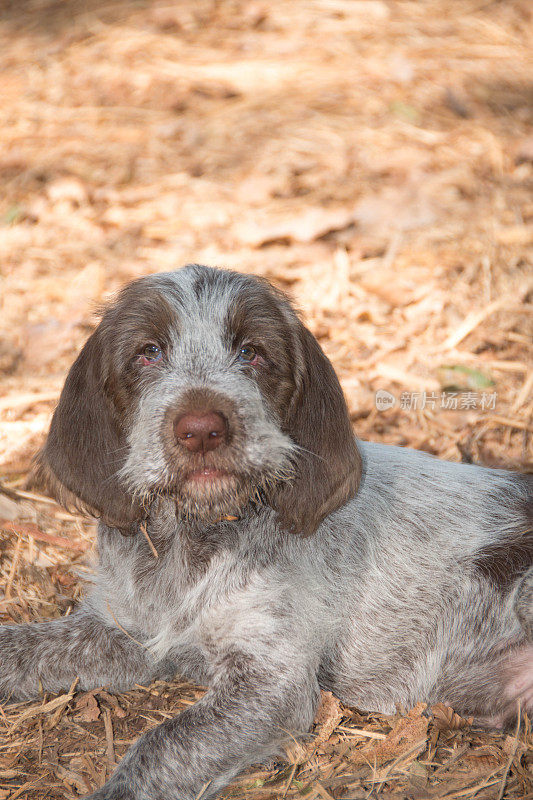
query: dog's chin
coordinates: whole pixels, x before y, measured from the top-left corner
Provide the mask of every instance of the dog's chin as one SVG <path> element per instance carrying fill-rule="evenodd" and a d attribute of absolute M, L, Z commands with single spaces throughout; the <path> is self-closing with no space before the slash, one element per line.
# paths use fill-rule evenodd
<path fill-rule="evenodd" d="M 239 517 L 243 509 L 255 495 L 254 488 L 250 483 L 234 473 L 230 473 L 213 467 L 206 467 L 191 472 L 187 474 L 178 490 L 173 494 L 176 502 L 176 509 L 178 517 L 184 520 L 212 523 L 224 520 L 230 517 Z"/>

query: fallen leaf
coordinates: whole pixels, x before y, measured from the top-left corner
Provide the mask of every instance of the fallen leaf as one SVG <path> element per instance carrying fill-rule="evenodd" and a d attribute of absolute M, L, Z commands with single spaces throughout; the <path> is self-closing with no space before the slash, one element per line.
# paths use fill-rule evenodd
<path fill-rule="evenodd" d="M 323 691 L 321 702 L 315 720 L 317 727 L 317 733 L 315 738 L 311 745 L 314 748 L 328 740 L 336 727 L 342 719 L 342 714 L 341 705 L 338 699 L 330 692 Z"/>
<path fill-rule="evenodd" d="M 234 226 L 234 232 L 237 238 L 245 245 L 258 247 L 266 243 L 281 240 L 288 240 L 305 243 L 311 242 L 331 232 L 344 229 L 354 222 L 354 210 L 343 207 L 331 209 L 315 207 L 309 207 L 291 216 L 287 213 L 279 216 L 264 217 L 259 214 L 251 218 L 237 222 Z"/>
<path fill-rule="evenodd" d="M 418 703 L 406 715 L 401 717 L 385 740 L 381 741 L 376 744 L 370 743 L 360 750 L 353 750 L 349 757 L 350 763 L 372 763 L 380 765 L 406 754 L 418 743 L 420 743 L 419 752 L 424 748 L 429 724 L 429 719 L 424 714 L 427 707 L 425 703 Z M 413 759 L 417 753 L 413 752 Z"/>
<path fill-rule="evenodd" d="M 100 698 L 104 700 L 110 705 L 113 710 L 113 715 L 119 718 L 123 718 L 127 716 L 126 712 L 119 704 L 115 697 L 104 690 L 100 689 L 96 692 Z"/>
<path fill-rule="evenodd" d="M 467 727 L 472 724 L 474 718 L 463 718 L 455 712 L 452 708 L 441 703 L 437 703 L 431 707 L 431 712 L 433 716 L 433 723 L 438 730 L 458 730 Z"/>
<path fill-rule="evenodd" d="M 83 794 L 85 795 L 90 788 L 88 782 L 83 779 L 83 776 L 76 772 L 65 768 L 60 765 L 57 765 L 54 770 L 57 776 L 63 781 L 67 783 L 70 787 L 74 786 L 79 794 Z"/>
<path fill-rule="evenodd" d="M 74 716 L 74 720 L 85 722 L 95 722 L 99 717 L 101 712 L 93 692 L 87 692 L 89 693 L 82 694 L 75 703 L 75 709 L 78 713 Z"/>
<path fill-rule="evenodd" d="M 6 520 L 12 521 L 17 519 L 20 515 L 21 510 L 18 502 L 8 497 L 4 494 L 0 492 L 0 518 Z"/>

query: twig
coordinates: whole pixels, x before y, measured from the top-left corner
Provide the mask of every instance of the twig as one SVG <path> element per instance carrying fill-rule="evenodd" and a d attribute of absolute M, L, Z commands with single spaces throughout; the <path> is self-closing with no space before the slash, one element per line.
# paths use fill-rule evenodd
<path fill-rule="evenodd" d="M 107 757 L 108 764 L 111 770 L 116 766 L 115 752 L 114 747 L 114 736 L 110 709 L 106 708 L 104 711 L 104 723 L 106 739 Z"/>
<path fill-rule="evenodd" d="M 338 725 L 340 726 L 336 726 L 336 731 L 340 731 L 354 737 L 357 736 L 361 736 L 367 738 L 383 740 L 387 739 L 387 735 L 382 733 L 355 728 L 351 728 L 346 726 Z"/>
<path fill-rule="evenodd" d="M 116 625 L 127 637 L 143 648 L 148 650 L 147 646 L 138 640 L 130 634 L 128 632 L 118 621 L 115 616 L 110 606 L 109 601 L 106 600 L 106 606 Z"/>
<path fill-rule="evenodd" d="M 438 776 L 447 770 L 467 752 L 471 748 L 469 743 L 457 749 L 453 755 L 445 762 L 438 767 L 433 773 L 431 777 L 433 778 Z"/>
<path fill-rule="evenodd" d="M 0 399 L 0 411 L 4 411 L 8 409 L 24 407 L 40 402 L 57 401 L 59 394 L 57 390 L 53 392 L 25 393 L 20 393 L 6 396 Z"/>
<path fill-rule="evenodd" d="M 379 776 L 379 785 L 377 791 L 378 794 L 389 777 L 400 764 L 407 759 L 417 755 L 427 746 L 427 736 L 418 741 L 411 747 L 403 753 L 398 756 L 385 770 L 386 771 Z M 378 778 L 376 778 L 377 783 Z"/>
<path fill-rule="evenodd" d="M 15 534 L 20 538 L 21 536 L 27 536 L 42 542 L 78 552 L 85 552 L 89 545 L 72 542 L 67 538 L 44 532 L 34 523 L 27 523 L 13 522 L 9 520 L 0 520 L 0 528 Z"/>
<path fill-rule="evenodd" d="M 452 800 L 455 798 L 465 797 L 470 800 L 481 790 L 492 786 L 499 783 L 499 779 L 491 780 L 492 772 L 485 780 L 480 783 L 455 791 L 450 792 L 442 796 L 448 800 Z"/>
<path fill-rule="evenodd" d="M 18 563 L 20 558 L 20 553 L 22 541 L 20 534 L 18 534 L 17 542 L 15 547 L 15 551 L 9 574 L 7 579 L 5 591 L 5 597 L 8 601 L 11 597 L 11 589 L 14 578 L 18 567 Z"/>
<path fill-rule="evenodd" d="M 51 700 L 44 704 L 37 707 L 32 707 L 22 712 L 14 722 L 13 730 L 20 727 L 21 723 L 35 716 L 48 713 L 55 710 L 63 707 L 68 704 L 74 695 L 75 689 L 80 677 L 76 677 L 66 694 L 63 694 Z"/>
<path fill-rule="evenodd" d="M 158 553 L 150 538 L 146 528 L 146 524 L 143 520 L 139 525 L 140 528 L 147 541 L 148 544 L 155 558 L 159 558 Z"/>
<path fill-rule="evenodd" d="M 489 316 L 507 305 L 516 305 L 517 299 L 515 295 L 507 295 L 488 304 L 482 309 L 469 313 L 456 330 L 439 346 L 438 350 L 447 350 L 455 347 L 465 338 Z"/>
<path fill-rule="evenodd" d="M 205 793 L 212 781 L 210 780 L 206 782 L 200 791 L 195 798 L 195 800 L 200 800 L 201 798 Z"/>
<path fill-rule="evenodd" d="M 9 795 L 9 800 L 15 800 L 21 796 L 24 791 L 35 785 L 41 781 L 43 776 L 42 776 L 34 780 L 28 781 L 21 786 L 12 794 Z"/>
<path fill-rule="evenodd" d="M 511 412 L 516 413 L 519 409 L 526 401 L 530 397 L 532 393 L 533 387 L 533 370 L 527 377 L 520 391 L 519 392 L 515 401 L 511 407 Z"/>
<path fill-rule="evenodd" d="M 513 760 L 514 760 L 519 743 L 518 736 L 520 731 L 521 721 L 521 703 L 519 698 L 518 703 L 517 720 L 514 745 L 509 757 L 506 768 L 501 780 L 500 789 L 496 800 L 502 800 L 505 790 L 509 774 Z"/>
<path fill-rule="evenodd" d="M 284 790 L 282 794 L 282 800 L 285 798 L 289 790 L 295 775 L 298 765 L 296 762 L 292 767 L 289 777 Z"/>
<path fill-rule="evenodd" d="M 533 425 L 526 422 L 522 420 L 514 418 L 510 418 L 500 415 L 491 414 L 488 419 L 502 425 L 523 430 L 530 432 L 533 432 Z"/>
<path fill-rule="evenodd" d="M 327 791 L 319 781 L 316 781 L 314 785 L 319 796 L 323 798 L 323 800 L 334 800 L 334 799 L 331 794 Z"/>
<path fill-rule="evenodd" d="M 28 499 L 37 502 L 49 505 L 58 506 L 59 504 L 54 500 L 44 495 L 38 493 L 20 489 L 11 487 L 6 487 L 15 495 L 24 499 Z"/>

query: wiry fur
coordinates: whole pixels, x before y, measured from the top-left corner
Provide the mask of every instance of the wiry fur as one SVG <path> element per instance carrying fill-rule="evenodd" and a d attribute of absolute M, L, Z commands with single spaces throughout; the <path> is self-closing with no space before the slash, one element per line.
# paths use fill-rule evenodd
<path fill-rule="evenodd" d="M 420 700 L 443 701 L 490 724 L 503 724 L 521 707 L 533 712 L 533 531 L 527 515 L 532 503 L 532 481 L 523 475 L 444 462 L 411 450 L 354 441 L 338 381 L 319 347 L 282 296 L 261 281 L 233 273 L 192 266 L 173 273 L 146 278 L 127 287 L 106 313 L 70 372 L 40 462 L 40 472 L 59 496 L 74 497 L 99 515 L 99 575 L 93 591 L 79 610 L 60 621 L 0 628 L 0 694 L 19 699 L 36 696 L 40 682 L 50 692 L 68 688 L 77 675 L 81 690 L 104 684 L 118 689 L 178 672 L 210 687 L 203 700 L 140 738 L 93 800 L 189 800 L 214 797 L 243 767 L 276 753 L 287 736 L 304 733 L 312 723 L 321 687 L 333 690 L 344 702 L 387 712 Z M 173 437 L 173 421 L 182 414 L 209 410 L 223 415 L 228 427 L 228 442 L 207 454 L 190 453 Z M 140 368 L 137 354 L 153 340 L 165 351 L 160 363 Z M 238 360 L 243 343 L 255 346 L 263 359 L 253 368 Z M 206 466 L 221 471 L 223 476 L 198 484 L 189 476 Z M 142 520 L 159 555 L 155 558 L 138 526 Z"/>

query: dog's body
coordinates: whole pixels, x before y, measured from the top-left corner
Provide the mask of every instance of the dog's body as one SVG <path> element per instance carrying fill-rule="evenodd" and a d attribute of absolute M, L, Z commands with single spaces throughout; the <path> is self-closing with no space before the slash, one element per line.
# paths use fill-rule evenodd
<path fill-rule="evenodd" d="M 52 692 L 69 687 L 77 675 L 80 689 L 104 684 L 117 688 L 179 673 L 210 687 L 204 699 L 141 738 L 124 759 L 109 783 L 92 797 L 99 800 L 193 800 L 208 783 L 202 798 L 213 797 L 242 767 L 275 753 L 288 733 L 304 733 L 312 722 L 321 688 L 330 689 L 346 703 L 387 712 L 420 700 L 443 702 L 495 725 L 504 723 L 519 705 L 533 712 L 533 582 L 532 481 L 524 475 L 444 462 L 411 450 L 353 441 L 341 391 L 328 362 L 283 298 L 252 278 L 191 266 L 173 274 L 143 279 L 125 292 L 107 314 L 70 372 L 40 463 L 50 485 L 64 500 L 76 497 L 103 517 L 99 527 L 100 570 L 94 589 L 79 612 L 55 622 L 0 628 L 0 693 L 26 698 L 36 695 L 39 682 Z M 154 556 L 141 525 L 158 553 Z"/>

